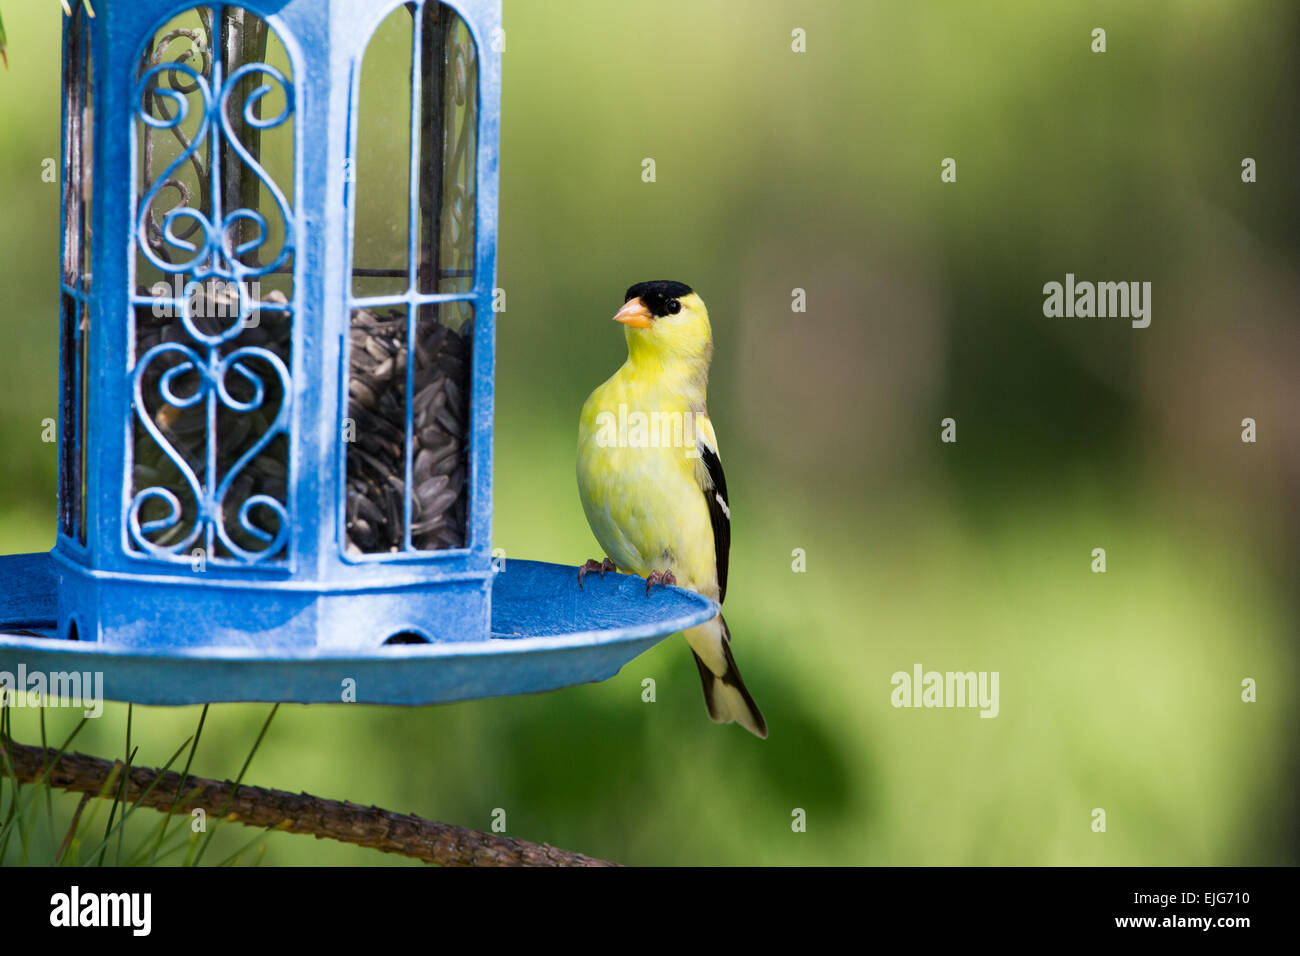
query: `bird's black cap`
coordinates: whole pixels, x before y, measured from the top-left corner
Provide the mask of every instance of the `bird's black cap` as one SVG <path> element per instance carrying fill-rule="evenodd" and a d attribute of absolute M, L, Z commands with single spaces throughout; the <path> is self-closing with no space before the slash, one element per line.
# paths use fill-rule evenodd
<path fill-rule="evenodd" d="M 637 298 L 642 300 L 653 316 L 663 317 L 669 314 L 667 305 L 670 301 L 693 293 L 692 288 L 683 283 L 669 280 L 655 280 L 638 283 L 627 289 L 624 302 Z"/>

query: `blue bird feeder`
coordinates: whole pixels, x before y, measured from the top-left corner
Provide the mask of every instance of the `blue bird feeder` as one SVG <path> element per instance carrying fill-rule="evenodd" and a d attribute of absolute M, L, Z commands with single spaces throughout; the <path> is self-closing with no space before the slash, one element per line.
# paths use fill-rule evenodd
<path fill-rule="evenodd" d="M 639 578 L 590 576 L 581 591 L 574 567 L 495 558 L 491 552 L 494 296 L 501 62 L 501 0 L 250 0 L 242 4 L 135 0 L 100 4 L 92 20 L 80 8 L 65 21 L 58 539 L 51 553 L 0 558 L 0 670 L 103 671 L 105 697 L 155 705 L 221 701 L 356 701 L 415 704 L 538 691 L 607 677 L 665 635 L 710 619 L 717 606 L 692 592 L 666 588 L 647 597 Z"/>

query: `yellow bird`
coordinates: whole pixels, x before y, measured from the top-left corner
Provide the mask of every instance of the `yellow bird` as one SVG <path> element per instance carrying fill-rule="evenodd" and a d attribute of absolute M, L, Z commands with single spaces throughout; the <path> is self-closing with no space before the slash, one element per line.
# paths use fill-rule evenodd
<path fill-rule="evenodd" d="M 577 477 L 584 513 L 607 558 L 589 560 L 579 571 L 580 585 L 587 572 L 621 570 L 647 578 L 647 595 L 654 584 L 678 584 L 722 603 L 726 593 L 730 536 L 730 509 L 715 434 L 706 409 L 707 381 L 713 346 L 707 309 L 698 295 L 684 283 L 663 280 L 638 283 L 627 290 L 623 306 L 612 318 L 624 325 L 629 357 L 619 370 L 589 396 L 582 410 L 579 427 Z M 762 739 L 768 735 L 766 723 L 744 684 L 731 652 L 729 631 L 722 615 L 685 632 L 700 674 L 709 716 L 716 722 L 737 722 Z"/>

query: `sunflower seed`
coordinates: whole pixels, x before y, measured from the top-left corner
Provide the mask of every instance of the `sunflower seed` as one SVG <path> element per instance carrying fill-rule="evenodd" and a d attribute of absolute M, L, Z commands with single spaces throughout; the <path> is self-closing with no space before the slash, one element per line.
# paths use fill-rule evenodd
<path fill-rule="evenodd" d="M 355 376 L 349 381 L 349 394 L 365 404 L 373 407 L 378 401 L 374 391 L 370 387 L 362 378 Z"/>
<path fill-rule="evenodd" d="M 399 550 L 404 544 L 403 524 L 407 492 L 406 473 L 408 322 L 404 307 L 376 311 L 355 309 L 349 331 L 349 413 L 356 425 L 358 440 L 347 447 L 348 549 L 372 552 Z M 418 550 L 460 546 L 464 539 L 465 407 L 467 339 L 437 320 L 438 307 L 420 307 L 413 348 L 415 393 L 409 401 L 412 433 L 410 484 L 411 542 Z"/>
<path fill-rule="evenodd" d="M 443 509 L 437 507 L 436 503 L 441 500 L 438 496 L 449 486 L 449 478 L 445 475 L 433 475 L 422 482 L 416 487 L 415 499 L 420 505 L 420 514 L 431 514 L 440 513 Z"/>

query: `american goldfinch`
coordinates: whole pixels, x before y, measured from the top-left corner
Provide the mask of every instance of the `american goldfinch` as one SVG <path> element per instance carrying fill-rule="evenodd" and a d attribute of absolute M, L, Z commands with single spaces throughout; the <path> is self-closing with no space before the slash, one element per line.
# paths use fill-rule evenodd
<path fill-rule="evenodd" d="M 579 491 L 588 522 L 607 558 L 588 561 L 579 571 L 579 582 L 590 571 L 622 570 L 647 578 L 647 595 L 654 584 L 675 584 L 700 592 L 721 604 L 726 594 L 730 533 L 730 509 L 714 431 L 706 411 L 707 380 L 713 347 L 707 308 L 688 285 L 671 281 L 651 281 L 632 285 L 614 319 L 624 325 L 629 357 L 619 370 L 588 397 L 580 417 L 577 468 Z M 716 722 L 737 722 L 762 739 L 768 735 L 766 723 L 744 684 L 731 652 L 729 631 L 722 615 L 685 632 L 700 674 L 709 716 Z"/>

